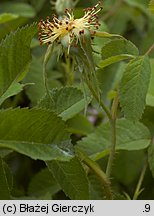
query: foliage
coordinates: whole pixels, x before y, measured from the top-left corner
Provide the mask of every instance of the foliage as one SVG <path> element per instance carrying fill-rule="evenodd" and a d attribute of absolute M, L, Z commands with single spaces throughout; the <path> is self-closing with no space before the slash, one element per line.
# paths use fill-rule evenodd
<path fill-rule="evenodd" d="M 57 13 L 57 17 L 63 17 L 65 6 L 74 8 L 75 17 L 79 18 L 83 16 L 82 9 L 94 6 L 99 7 L 96 0 L 86 1 L 57 1 L 53 4 L 44 0 L 12 0 L 1 0 L 0 5 L 0 199 L 92 199 L 96 200 L 101 199 L 154 199 L 154 193 L 151 189 L 154 185 L 154 145 L 153 141 L 154 129 L 154 8 L 154 1 L 141 0 L 103 1 L 103 10 L 100 9 L 98 14 L 101 26 L 97 23 L 97 16 L 94 17 L 96 30 L 90 29 L 94 22 L 88 28 L 83 25 L 78 33 L 76 26 L 63 29 L 55 40 L 54 35 L 50 34 L 49 29 L 57 33 L 57 29 L 53 27 L 44 30 L 48 26 L 46 22 L 40 20 L 52 14 Z M 45 45 L 47 39 L 53 40 L 50 46 Z M 44 34 L 39 34 L 37 24 Z M 55 25 L 64 25 L 57 22 Z M 39 43 L 38 34 L 41 38 Z"/>

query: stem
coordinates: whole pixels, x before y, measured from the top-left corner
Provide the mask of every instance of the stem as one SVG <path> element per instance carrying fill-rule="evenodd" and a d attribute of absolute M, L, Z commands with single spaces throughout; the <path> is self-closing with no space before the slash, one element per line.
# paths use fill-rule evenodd
<path fill-rule="evenodd" d="M 100 98 L 97 94 L 93 87 L 90 83 L 86 77 L 84 78 L 86 78 L 86 82 L 88 86 L 88 87 L 91 92 L 93 96 L 100 105 L 107 115 L 110 121 L 111 121 L 112 117 L 110 111 L 109 110 L 103 102 L 104 101 L 100 100 Z"/>
<path fill-rule="evenodd" d="M 72 62 L 71 64 L 71 60 L 67 53 L 65 53 L 65 59 L 66 63 L 64 64 L 63 65 L 65 69 L 67 80 L 67 84 L 69 85 L 73 85 L 74 79 L 74 75 L 73 73 L 74 69 L 73 71 L 74 67 L 73 60 L 72 58 Z"/>
<path fill-rule="evenodd" d="M 142 184 L 145 174 L 148 164 L 147 159 L 146 159 L 144 163 L 143 169 L 142 169 L 140 177 L 138 182 L 137 185 L 133 198 L 133 200 L 137 200 L 138 197 L 141 191 L 140 189 L 142 185 Z"/>
<path fill-rule="evenodd" d="M 114 99 L 111 111 L 111 114 L 112 118 L 110 122 L 111 128 L 111 143 L 112 143 L 109 157 L 107 166 L 106 173 L 107 177 L 110 178 L 112 170 L 113 163 L 115 155 L 116 147 L 116 115 L 119 101 L 118 96 L 117 94 L 116 97 Z"/>
<path fill-rule="evenodd" d="M 113 161 L 115 156 L 116 142 L 116 114 L 118 106 L 119 100 L 118 95 L 116 95 L 116 97 L 114 99 L 111 111 L 111 114 L 110 111 L 106 106 L 100 99 L 93 87 L 86 76 L 85 75 L 86 82 L 92 94 L 96 100 L 100 105 L 107 115 L 110 123 L 111 129 L 111 149 L 108 162 L 107 167 L 106 173 L 108 178 L 110 178 L 110 177 L 112 170 Z"/>
<path fill-rule="evenodd" d="M 43 72 L 44 84 L 48 95 L 51 97 L 49 91 L 48 84 L 47 80 L 48 81 L 47 73 L 46 68 L 46 66 L 50 58 L 53 51 L 53 45 L 52 44 L 48 46 L 44 59 L 43 64 Z"/>
<path fill-rule="evenodd" d="M 145 55 L 149 55 L 153 50 L 154 52 L 154 43 L 148 50 L 145 54 Z"/>
<path fill-rule="evenodd" d="M 101 184 L 103 185 L 106 196 L 106 199 L 109 200 L 113 200 L 113 196 L 112 191 L 110 185 L 110 183 L 106 175 L 103 171 L 104 170 L 101 170 L 97 163 L 92 160 L 84 153 L 79 150 L 77 150 L 78 155 L 81 160 L 95 173 L 100 180 Z"/>

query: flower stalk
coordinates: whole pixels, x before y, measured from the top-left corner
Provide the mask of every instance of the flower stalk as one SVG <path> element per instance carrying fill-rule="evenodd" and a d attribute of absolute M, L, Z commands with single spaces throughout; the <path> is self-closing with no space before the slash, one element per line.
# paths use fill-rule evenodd
<path fill-rule="evenodd" d="M 97 163 L 92 160 L 84 153 L 78 150 L 77 151 L 78 157 L 80 158 L 82 162 L 86 164 L 100 180 L 101 183 L 104 189 L 106 195 L 106 199 L 109 200 L 113 200 L 113 194 L 111 188 L 110 183 L 106 175 L 103 171 L 102 168 L 101 170 Z"/>

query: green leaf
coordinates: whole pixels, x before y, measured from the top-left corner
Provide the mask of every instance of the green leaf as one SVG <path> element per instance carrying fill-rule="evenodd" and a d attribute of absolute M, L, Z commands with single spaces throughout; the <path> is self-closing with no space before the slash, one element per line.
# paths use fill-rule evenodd
<path fill-rule="evenodd" d="M 154 59 L 150 59 L 151 69 L 151 76 L 148 92 L 146 98 L 146 105 L 152 106 L 153 108 L 154 104 Z"/>
<path fill-rule="evenodd" d="M 0 105 L 8 98 L 17 94 L 21 92 L 23 89 L 25 85 L 23 84 L 22 84 L 15 82 L 16 83 L 12 83 L 5 93 L 0 97 Z"/>
<path fill-rule="evenodd" d="M 103 61 L 105 59 L 111 58 L 109 57 L 116 56 L 123 55 L 123 54 L 135 56 L 139 55 L 139 52 L 136 46 L 131 42 L 125 39 L 116 39 L 114 40 L 109 42 L 105 44 L 102 48 L 101 55 L 102 53 L 102 57 Z"/>
<path fill-rule="evenodd" d="M 8 109 L 10 110 L 0 111 L 0 147 L 9 148 L 23 154 L 28 156 L 34 159 L 47 160 L 69 160 L 73 157 L 70 151 L 69 140 L 69 135 L 66 131 L 66 127 L 63 121 L 52 112 L 50 111 L 38 109 L 13 109 L 15 110 Z"/>
<path fill-rule="evenodd" d="M 12 150 L 7 149 L 3 148 L 5 149 L 0 149 L 0 156 L 3 160 L 3 158 L 13 152 L 12 151 Z"/>
<path fill-rule="evenodd" d="M 132 58 L 134 58 L 134 56 L 127 54 L 122 54 L 120 55 L 112 56 L 104 60 L 101 60 L 99 63 L 99 67 L 102 69 L 114 63 L 116 63 L 120 61 L 125 60 Z"/>
<path fill-rule="evenodd" d="M 0 24 L 2 24 L 10 21 L 18 18 L 19 16 L 15 14 L 7 13 L 3 13 L 1 14 L 0 15 Z"/>
<path fill-rule="evenodd" d="M 14 81 L 17 81 L 18 79 L 21 75 L 27 68 L 31 60 L 30 50 L 30 46 L 31 40 L 34 35 L 36 32 L 36 24 L 33 24 L 33 25 L 22 28 L 14 32 L 9 34 L 9 35 L 6 39 L 1 42 L 0 47 L 0 97 L 4 94 Z"/>
<path fill-rule="evenodd" d="M 7 200 L 11 199 L 10 196 L 10 191 L 9 184 L 7 176 L 6 164 L 5 163 L 0 156 L 0 199 L 3 200 Z"/>
<path fill-rule="evenodd" d="M 90 193 L 90 200 L 104 200 L 105 198 L 105 193 L 103 191 L 103 187 L 101 183 L 100 182 L 100 181 L 97 176 L 93 174 L 89 174 L 88 177 L 89 181 Z"/>
<path fill-rule="evenodd" d="M 4 12 L 5 11 L 6 13 L 10 13 L 24 17 L 30 18 L 34 17 L 36 13 L 35 12 L 35 11 L 32 6 L 28 5 L 30 4 L 23 3 L 8 2 L 4 3 L 1 3 L 0 8 L 0 13 Z"/>
<path fill-rule="evenodd" d="M 149 148 L 148 151 L 148 160 L 150 169 L 152 173 L 153 179 L 154 177 L 154 143 L 152 143 Z"/>
<path fill-rule="evenodd" d="M 142 56 L 134 59 L 129 62 L 125 69 L 120 85 L 120 102 L 126 118 L 133 120 L 137 120 L 140 119 L 143 113 L 145 107 L 146 101 L 146 96 L 148 89 L 150 78 L 150 65 L 149 58 L 146 56 Z"/>
<path fill-rule="evenodd" d="M 90 66 L 91 71 L 94 72 L 95 70 L 95 66 L 93 57 L 92 52 L 93 52 L 91 44 L 91 36 L 88 30 L 87 32 L 82 35 L 82 33 L 79 37 L 80 43 L 82 50 L 83 50 L 88 62 Z"/>
<path fill-rule="evenodd" d="M 94 128 L 92 124 L 93 123 L 90 123 L 86 117 L 86 116 L 79 114 L 77 115 L 73 118 L 67 121 L 68 129 L 69 132 L 76 134 L 86 135 L 94 130 Z"/>
<path fill-rule="evenodd" d="M 83 70 L 83 74 L 85 81 L 88 85 L 89 86 L 93 86 L 93 88 L 97 95 L 100 95 L 100 90 L 99 83 L 96 76 L 95 63 L 93 57 L 93 51 L 92 46 L 91 35 L 89 31 L 88 30 L 84 31 L 84 34 L 79 35 L 79 38 L 81 49 L 78 50 L 80 58 L 80 61 L 82 61 L 81 65 L 77 67 L 81 67 L 81 66 L 84 62 L 84 65 L 82 69 Z M 79 65 L 79 62 L 78 63 Z"/>
<path fill-rule="evenodd" d="M 128 151 L 145 149 L 146 148 L 150 145 L 150 140 L 151 138 L 149 130 L 141 123 L 139 122 L 135 122 L 135 123 L 128 120 L 122 119 L 118 120 L 117 119 L 116 130 L 117 135 L 116 138 L 116 143 L 117 141 L 116 148 L 118 150 L 128 150 Z M 109 123 L 105 123 L 107 124 L 103 124 L 96 129 L 95 132 L 92 133 L 78 142 L 77 147 L 78 148 L 85 152 L 94 159 L 97 160 L 107 155 L 109 152 L 111 144 L 111 131 Z"/>
<path fill-rule="evenodd" d="M 47 165 L 49 169 L 57 181 L 60 185 L 65 194 L 71 199 L 74 200 L 82 200 L 89 199 L 89 191 L 88 180 L 86 176 L 86 174 L 81 164 L 77 158 L 73 158 L 70 162 L 61 162 L 57 161 L 47 162 Z"/>
<path fill-rule="evenodd" d="M 113 39 L 116 38 L 124 38 L 120 35 L 116 34 L 111 34 L 107 32 L 99 31 L 91 31 L 91 32 L 95 37 L 106 38 L 112 39 L 113 37 Z"/>
<path fill-rule="evenodd" d="M 60 187 L 53 177 L 51 173 L 46 167 L 45 169 L 43 169 L 35 175 L 34 176 L 31 181 L 28 188 L 28 194 L 31 196 L 38 197 L 43 196 L 48 193 L 50 194 L 50 196 L 54 195 L 56 193 L 60 190 Z"/>
<path fill-rule="evenodd" d="M 113 175 L 118 181 L 118 182 L 122 184 L 122 185 L 129 186 L 137 181 L 140 175 L 144 162 L 145 154 L 144 156 L 144 151 L 130 151 L 132 152 L 126 151 L 120 151 L 116 156 L 114 163 Z"/>
<path fill-rule="evenodd" d="M 88 98 L 84 98 L 84 97 L 81 91 L 76 88 L 72 87 L 62 87 L 64 88 L 57 89 L 53 89 L 50 93 L 51 97 L 48 96 L 50 95 L 46 95 L 40 102 L 38 106 L 42 108 L 48 109 L 53 111 L 55 112 L 65 121 L 73 117 L 84 109 L 90 101 L 92 99 Z"/>
<path fill-rule="evenodd" d="M 38 59 L 33 56 L 29 71 L 23 81 L 25 83 L 34 83 L 34 85 L 29 86 L 26 90 L 26 92 L 28 96 L 32 103 L 32 105 L 36 105 L 40 99 L 44 96 L 46 91 L 45 90 L 44 82 L 43 77 L 43 67 L 41 63 Z"/>

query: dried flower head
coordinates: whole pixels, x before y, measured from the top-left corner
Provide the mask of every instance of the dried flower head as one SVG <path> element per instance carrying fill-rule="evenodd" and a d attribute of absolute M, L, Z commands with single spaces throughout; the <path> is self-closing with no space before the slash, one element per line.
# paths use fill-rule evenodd
<path fill-rule="evenodd" d="M 65 10 L 66 15 L 61 18 L 63 19 L 58 19 L 56 15 L 54 15 L 52 20 L 50 20 L 49 16 L 45 21 L 41 20 L 38 25 L 38 27 L 40 31 L 39 36 L 40 44 L 52 44 L 53 42 L 62 43 L 63 46 L 69 48 L 73 44 L 77 44 L 80 35 L 89 33 L 91 29 L 97 29 L 101 25 L 99 24 L 97 13 L 102 9 L 100 1 L 94 7 L 85 9 L 84 11 L 84 15 L 82 18 L 76 19 L 74 17 L 73 12 L 70 8 Z"/>

